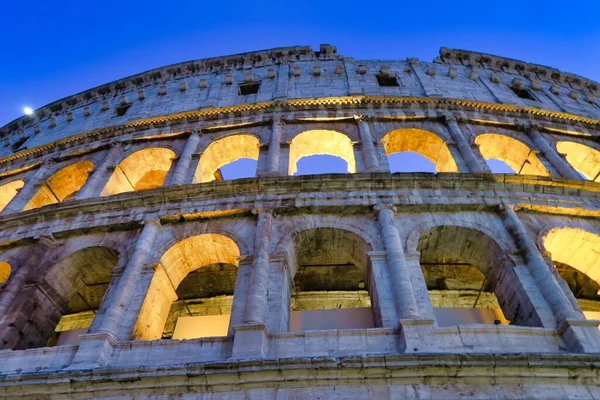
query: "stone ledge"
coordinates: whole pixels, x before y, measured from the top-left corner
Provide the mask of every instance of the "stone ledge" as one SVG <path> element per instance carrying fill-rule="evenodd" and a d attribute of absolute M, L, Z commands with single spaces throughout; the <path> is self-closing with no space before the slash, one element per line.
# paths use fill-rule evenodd
<path fill-rule="evenodd" d="M 156 367 L 143 367 L 135 369 L 116 369 L 104 368 L 54 373 L 39 373 L 19 374 L 0 377 L 0 396 L 6 397 L 17 396 L 96 397 L 113 395 L 130 396 L 146 393 L 174 394 L 187 392 L 210 393 L 245 390 L 256 388 L 307 388 L 336 385 L 341 387 L 358 383 L 365 385 L 376 384 L 399 385 L 459 385 L 464 384 L 477 385 L 564 385 L 595 386 L 600 383 L 599 376 L 600 355 L 574 355 L 544 354 L 510 355 L 478 354 L 468 355 L 422 354 L 416 355 L 333 357 L 251 360 L 184 365 L 166 368 Z"/>

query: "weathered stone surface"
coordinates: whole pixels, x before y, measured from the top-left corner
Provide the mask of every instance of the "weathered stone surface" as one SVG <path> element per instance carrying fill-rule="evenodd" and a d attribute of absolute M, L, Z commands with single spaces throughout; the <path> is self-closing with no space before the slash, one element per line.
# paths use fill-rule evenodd
<path fill-rule="evenodd" d="M 290 398 L 599 398 L 600 334 L 596 323 L 582 312 L 600 312 L 600 168 L 598 84 L 572 74 L 491 55 L 442 48 L 434 64 L 420 61 L 358 61 L 338 55 L 335 46 L 322 45 L 319 51 L 299 46 L 197 61 L 161 68 L 105 85 L 49 105 L 0 129 L 4 141 L 0 153 L 0 306 L 0 396 L 8 398 Z M 320 154 L 333 155 L 345 160 L 348 173 L 293 176 L 302 158 Z M 437 173 L 390 173 L 389 155 L 410 150 L 434 162 Z M 227 181 L 221 167 L 244 157 L 257 161 L 254 177 Z M 494 157 L 507 163 L 518 174 L 492 174 L 485 161 Z M 352 327 L 353 316 L 341 322 L 334 315 L 355 316 L 366 310 L 374 328 Z M 171 340 L 183 316 L 193 321 L 187 339 Z M 324 314 L 330 318 L 318 329 L 290 330 L 292 320 L 302 328 L 302 317 L 317 325 Z M 222 337 L 197 333 L 216 320 L 223 324 Z M 445 310 L 460 316 L 448 323 L 436 315 Z M 488 311 L 498 320 L 477 320 Z"/>

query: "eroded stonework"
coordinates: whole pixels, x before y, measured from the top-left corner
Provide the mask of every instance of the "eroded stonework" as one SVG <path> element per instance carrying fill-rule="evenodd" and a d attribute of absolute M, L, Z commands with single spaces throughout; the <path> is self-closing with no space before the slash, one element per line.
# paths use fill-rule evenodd
<path fill-rule="evenodd" d="M 50 104 L 1 128 L 0 202 L 0 396 L 8 398 L 186 398 L 212 399 L 599 398 L 600 306 L 600 108 L 598 83 L 554 69 L 484 54 L 442 48 L 436 61 L 360 61 L 338 55 L 335 46 L 322 45 L 318 51 L 298 46 L 172 65 L 113 82 Z M 347 174 L 297 175 L 299 161 L 323 153 L 344 160 Z M 390 155 L 416 152 L 434 164 L 437 173 L 394 173 Z M 241 159 L 255 160 L 257 167 L 244 178 L 227 180 L 224 167 Z M 486 160 L 503 160 L 516 174 L 493 174 Z"/>

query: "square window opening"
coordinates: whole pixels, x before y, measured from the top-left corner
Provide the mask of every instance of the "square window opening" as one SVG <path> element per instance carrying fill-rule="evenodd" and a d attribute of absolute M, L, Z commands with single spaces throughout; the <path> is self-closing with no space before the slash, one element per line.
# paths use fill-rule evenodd
<path fill-rule="evenodd" d="M 238 87 L 239 95 L 245 96 L 246 95 L 257 94 L 260 86 L 260 83 L 256 82 L 254 82 L 250 83 L 240 84 Z"/>
<path fill-rule="evenodd" d="M 116 115 L 121 116 L 125 115 L 129 108 L 130 108 L 132 104 L 130 103 L 129 103 L 115 109 L 115 111 Z"/>
<path fill-rule="evenodd" d="M 386 75 L 378 74 L 377 76 L 376 74 L 377 81 L 380 87 L 398 87 L 399 85 L 397 79 L 395 75 Z"/>
<path fill-rule="evenodd" d="M 511 86 L 511 90 L 520 98 L 534 101 L 538 101 L 538 99 L 527 89 L 512 87 Z"/>

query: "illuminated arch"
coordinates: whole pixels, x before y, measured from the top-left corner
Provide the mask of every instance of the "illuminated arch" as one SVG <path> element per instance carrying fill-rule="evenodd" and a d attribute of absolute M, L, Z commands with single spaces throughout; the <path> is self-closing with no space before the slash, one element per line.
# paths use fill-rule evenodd
<path fill-rule="evenodd" d="M 63 201 L 71 198 L 78 192 L 88 179 L 89 174 L 93 171 L 94 167 L 93 163 L 89 161 L 84 161 L 66 167 L 58 171 L 45 181 L 37 192 L 25 206 L 22 211 L 24 211 L 41 207 L 51 204 L 59 203 Z"/>
<path fill-rule="evenodd" d="M 488 133 L 477 136 L 475 142 L 478 146 L 482 155 L 486 159 L 497 159 L 503 161 L 519 174 L 524 174 L 544 176 L 550 176 L 550 173 L 531 149 L 527 145 L 520 141 L 505 135 Z"/>
<path fill-rule="evenodd" d="M 259 152 L 259 141 L 255 136 L 244 134 L 240 134 L 223 138 L 211 143 L 203 153 L 200 159 L 199 164 L 194 177 L 194 183 L 210 182 L 216 179 L 215 174 L 219 169 L 225 165 L 242 158 L 246 158 L 258 160 Z"/>
<path fill-rule="evenodd" d="M 169 313 L 172 302 L 178 299 L 177 289 L 187 275 L 200 268 L 215 264 L 227 264 L 237 266 L 240 253 L 239 248 L 233 240 L 221 234 L 208 233 L 187 238 L 178 242 L 167 250 L 162 257 L 156 269 L 139 315 L 134 335 L 137 339 L 150 340 L 160 339 Z"/>
<path fill-rule="evenodd" d="M 0 285 L 3 284 L 8 281 L 9 278 L 12 272 L 12 268 L 10 264 L 6 262 L 0 262 Z"/>
<path fill-rule="evenodd" d="M 1 186 L 0 187 L 0 211 L 2 211 L 14 197 L 18 192 L 24 185 L 24 181 L 20 180 L 15 180 L 17 181 L 10 182 Z"/>
<path fill-rule="evenodd" d="M 557 143 L 557 151 L 564 154 L 566 159 L 574 168 L 588 179 L 600 182 L 600 151 L 588 146 L 573 142 L 561 141 Z"/>
<path fill-rule="evenodd" d="M 590 278 L 600 284 L 600 236 L 582 229 L 576 228 L 565 227 L 552 229 L 543 237 L 543 243 L 545 248 L 551 255 L 553 261 L 568 265 L 585 274 Z"/>
<path fill-rule="evenodd" d="M 175 153 L 171 150 L 166 148 L 148 148 L 133 153 L 127 157 L 117 166 L 102 192 L 100 196 L 107 196 L 126 192 L 143 190 L 156 188 L 162 186 L 171 167 L 172 162 L 175 157 Z"/>
<path fill-rule="evenodd" d="M 398 129 L 387 133 L 382 139 L 386 155 L 390 155 L 401 152 L 413 152 L 421 155 L 434 163 L 438 172 L 459 172 L 458 167 L 451 154 L 445 142 L 437 135 L 428 131 L 419 129 L 408 128 L 406 129 Z"/>
<path fill-rule="evenodd" d="M 310 130 L 301 133 L 294 137 L 290 144 L 289 165 L 288 175 L 294 175 L 297 171 L 297 163 L 301 158 L 314 155 L 330 155 L 338 157 L 346 161 L 348 173 L 356 173 L 356 166 L 353 147 L 351 139 L 346 135 L 336 131 L 326 130 Z"/>

